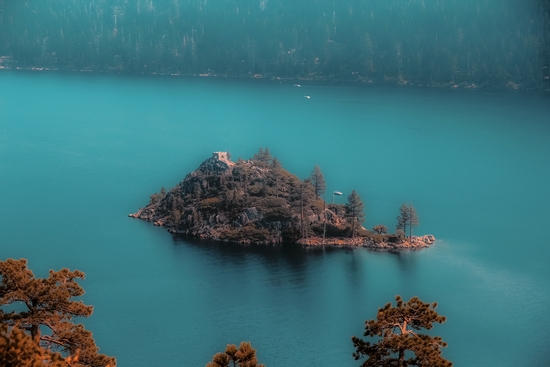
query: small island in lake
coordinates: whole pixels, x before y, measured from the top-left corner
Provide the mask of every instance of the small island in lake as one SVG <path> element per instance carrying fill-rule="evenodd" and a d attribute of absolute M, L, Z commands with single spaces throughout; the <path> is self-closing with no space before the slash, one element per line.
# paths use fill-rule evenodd
<path fill-rule="evenodd" d="M 227 152 L 215 152 L 194 171 L 190 173 L 175 187 L 167 192 L 163 187 L 159 193 L 152 194 L 148 205 L 129 216 L 154 222 L 158 226 L 165 226 L 171 233 L 188 235 L 213 240 L 249 244 L 271 244 L 294 243 L 306 246 L 361 247 L 387 250 L 412 249 L 427 247 L 435 242 L 435 238 L 431 235 L 416 237 L 410 235 L 411 228 L 419 222 L 412 206 L 402 205 L 395 234 L 389 234 L 385 225 L 377 225 L 371 230 L 365 229 L 361 224 L 364 220 L 363 203 L 355 191 L 349 196 L 347 205 L 325 203 L 322 197 L 325 191 L 325 181 L 320 169 L 316 166 L 310 178 L 303 181 L 283 168 L 277 158 L 272 158 L 269 149 L 261 149 L 252 159 L 233 162 Z M 404 235 L 409 225 L 409 237 Z"/>

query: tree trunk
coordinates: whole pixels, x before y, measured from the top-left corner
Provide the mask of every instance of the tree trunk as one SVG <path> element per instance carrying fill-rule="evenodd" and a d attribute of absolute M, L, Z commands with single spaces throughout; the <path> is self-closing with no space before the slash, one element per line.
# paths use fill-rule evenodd
<path fill-rule="evenodd" d="M 405 357 L 404 352 L 405 351 L 401 350 L 399 352 L 398 367 L 405 367 L 404 358 Z"/>
<path fill-rule="evenodd" d="M 303 183 L 301 186 L 300 196 L 301 204 L 301 217 L 300 222 L 301 238 L 304 238 L 304 233 L 303 216 Z"/>
<path fill-rule="evenodd" d="M 326 228 L 326 202 L 324 198 L 323 199 L 324 204 L 323 209 L 323 239 L 322 243 L 324 247 L 325 242 Z"/>
<path fill-rule="evenodd" d="M 34 340 L 35 338 L 36 337 L 40 338 L 40 332 L 39 325 L 32 324 L 30 328 L 31 336 Z"/>

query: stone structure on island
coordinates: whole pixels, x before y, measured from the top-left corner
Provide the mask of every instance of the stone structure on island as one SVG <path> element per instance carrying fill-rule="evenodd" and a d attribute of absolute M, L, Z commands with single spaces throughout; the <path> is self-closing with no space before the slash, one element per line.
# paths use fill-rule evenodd
<path fill-rule="evenodd" d="M 236 164 L 230 160 L 227 152 L 213 152 L 211 158 L 203 162 L 198 169 L 202 172 L 208 174 L 208 173 L 219 174 L 231 174 L 231 170 Z"/>
<path fill-rule="evenodd" d="M 166 227 L 171 233 L 227 242 L 268 244 L 295 243 L 305 246 L 363 247 L 385 250 L 414 249 L 428 247 L 436 240 L 433 236 L 402 238 L 392 234 L 379 235 L 362 228 L 354 238 L 350 238 L 351 231 L 344 205 L 323 203 L 322 199 L 316 199 L 311 183 L 300 179 L 283 168 L 277 160 L 272 159 L 267 149 L 248 160 L 231 161 L 228 152 L 215 152 L 194 171 L 190 173 L 172 189 L 151 195 L 147 206 L 128 216 L 153 222 L 157 226 Z"/>

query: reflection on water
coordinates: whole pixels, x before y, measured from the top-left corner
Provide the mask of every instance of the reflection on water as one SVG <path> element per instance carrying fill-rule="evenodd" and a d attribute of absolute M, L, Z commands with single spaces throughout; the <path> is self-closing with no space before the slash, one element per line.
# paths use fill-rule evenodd
<path fill-rule="evenodd" d="M 348 273 L 348 280 L 351 285 L 358 291 L 365 291 L 364 285 L 369 282 L 364 282 L 364 274 L 363 267 L 365 264 L 360 260 L 362 260 L 357 253 L 352 253 L 349 257 L 349 264 L 347 265 Z"/>
<path fill-rule="evenodd" d="M 417 250 L 412 253 L 410 252 L 398 252 L 400 251 L 389 252 L 389 256 L 394 259 L 395 259 L 398 265 L 399 270 L 401 271 L 402 275 L 410 276 L 415 270 L 416 263 L 415 259 L 414 252 L 421 251 L 423 250 Z"/>
<path fill-rule="evenodd" d="M 290 282 L 298 286 L 303 286 L 306 280 L 308 266 L 317 266 L 325 257 L 337 252 L 350 253 L 350 249 L 320 248 L 307 248 L 302 246 L 290 244 L 276 245 L 258 245 L 254 244 L 246 245 L 199 239 L 183 235 L 173 235 L 173 240 L 177 251 L 177 246 L 185 245 L 203 253 L 211 261 L 218 263 L 230 264 L 235 269 L 245 269 L 256 266 L 261 265 L 261 271 L 269 275 L 269 283 L 274 286 L 281 286 L 286 282 Z"/>

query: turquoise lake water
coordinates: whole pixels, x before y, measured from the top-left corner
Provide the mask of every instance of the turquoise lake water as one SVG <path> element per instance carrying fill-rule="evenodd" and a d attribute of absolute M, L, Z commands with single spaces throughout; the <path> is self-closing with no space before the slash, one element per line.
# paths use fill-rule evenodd
<path fill-rule="evenodd" d="M 307 84 L 296 88 L 292 82 L 250 81 L 134 76 L 4 72 L 0 76 L 0 259 L 26 257 L 36 276 L 46 276 L 49 269 L 76 268 L 86 272 L 84 301 L 95 307 L 92 317 L 83 321 L 104 353 L 118 357 L 118 366 L 203 366 L 228 343 L 251 341 L 266 366 L 360 366 L 352 357 L 351 335 L 362 336 L 365 320 L 376 317 L 376 311 L 397 294 L 438 303 L 438 311 L 449 320 L 430 331 L 450 344 L 443 354 L 458 367 L 497 366 L 550 366 L 550 240 L 547 234 L 550 222 L 550 95 L 538 93 Z M 439 239 L 431 249 L 395 254 L 358 250 L 308 250 L 294 246 L 272 247 L 228 245 L 174 237 L 159 227 L 126 216 L 147 203 L 150 193 L 174 186 L 214 151 L 229 150 L 234 158 L 249 158 L 262 146 L 268 146 L 287 169 L 305 179 L 317 163 L 325 175 L 328 192 L 357 190 L 366 204 L 366 228 L 382 223 L 393 229 L 400 204 L 412 202 L 420 217 L 416 234 L 432 233 Z"/>

